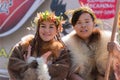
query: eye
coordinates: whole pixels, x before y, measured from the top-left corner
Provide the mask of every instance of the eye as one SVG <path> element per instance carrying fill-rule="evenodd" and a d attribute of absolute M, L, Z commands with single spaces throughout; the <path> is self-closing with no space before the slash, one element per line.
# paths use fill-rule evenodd
<path fill-rule="evenodd" d="M 54 25 L 50 25 L 50 28 L 54 28 L 56 26 Z"/>
<path fill-rule="evenodd" d="M 92 19 L 87 19 L 86 18 L 85 23 L 89 23 L 92 22 Z"/>
<path fill-rule="evenodd" d="M 52 26 L 50 26 L 50 28 L 55 28 Z"/>
<path fill-rule="evenodd" d="M 45 28 L 45 25 L 40 25 L 41 28 Z"/>
<path fill-rule="evenodd" d="M 80 20 L 79 22 L 78 20 L 77 24 L 81 24 Z"/>
<path fill-rule="evenodd" d="M 86 21 L 86 23 L 89 23 L 91 21 Z"/>

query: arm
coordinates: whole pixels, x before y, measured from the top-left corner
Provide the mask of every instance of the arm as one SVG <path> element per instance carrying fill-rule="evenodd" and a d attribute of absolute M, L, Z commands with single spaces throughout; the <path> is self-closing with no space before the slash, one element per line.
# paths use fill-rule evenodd
<path fill-rule="evenodd" d="M 25 61 L 24 62 L 24 57 L 21 55 L 23 54 L 22 47 L 19 45 L 18 45 L 14 47 L 11 55 L 9 59 L 8 68 L 8 70 L 19 71 L 20 72 L 24 72 L 24 71 L 27 67 L 27 65 Z"/>
<path fill-rule="evenodd" d="M 71 67 L 68 78 L 68 80 L 85 80 L 79 75 L 80 67 L 74 66 L 75 67 Z"/>
<path fill-rule="evenodd" d="M 34 62 L 27 64 L 29 63 L 26 63 L 25 59 L 24 61 L 24 56 L 23 56 L 25 52 L 25 51 L 20 44 L 18 44 L 13 48 L 12 53 L 9 59 L 8 66 L 8 71 L 10 75 L 11 78 L 17 78 L 21 76 L 19 75 L 23 73 L 30 67 L 32 67 L 29 65 L 37 62 L 33 61 Z M 26 53 L 27 53 L 27 52 L 26 51 Z"/>
<path fill-rule="evenodd" d="M 20 45 L 18 44 L 13 48 L 12 53 L 9 59 L 9 62 L 8 62 L 8 72 L 9 72 L 11 78 L 19 77 L 17 75 L 20 75 L 20 73 L 24 72 L 27 69 L 27 64 L 25 63 L 24 58 L 22 57 L 22 50 Z M 16 75 L 16 76 L 15 75 Z"/>
<path fill-rule="evenodd" d="M 109 52 L 111 52 L 112 51 L 115 57 L 119 57 L 120 59 L 120 45 L 117 43 L 113 42 L 109 42 L 107 46 Z"/>
<path fill-rule="evenodd" d="M 51 80 L 62 80 L 67 78 L 65 77 L 67 77 L 70 66 L 70 57 L 67 50 L 62 50 L 60 56 L 50 65 L 49 66 L 49 73 L 51 76 Z"/>
<path fill-rule="evenodd" d="M 83 80 L 78 74 L 74 73 L 72 73 L 69 78 L 69 80 Z"/>

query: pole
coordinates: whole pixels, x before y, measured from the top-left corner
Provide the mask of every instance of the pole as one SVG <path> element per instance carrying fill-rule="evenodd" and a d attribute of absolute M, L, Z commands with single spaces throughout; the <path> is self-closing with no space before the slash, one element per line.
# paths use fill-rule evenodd
<path fill-rule="evenodd" d="M 119 10 L 120 4 L 120 0 L 117 0 L 116 11 L 113 25 L 112 33 L 111 38 L 111 42 L 114 42 L 116 30 L 118 19 Z M 105 80 L 109 80 L 110 68 L 111 68 L 112 60 L 113 52 L 109 52 L 109 55 L 108 64 L 106 68 L 105 76 Z"/>

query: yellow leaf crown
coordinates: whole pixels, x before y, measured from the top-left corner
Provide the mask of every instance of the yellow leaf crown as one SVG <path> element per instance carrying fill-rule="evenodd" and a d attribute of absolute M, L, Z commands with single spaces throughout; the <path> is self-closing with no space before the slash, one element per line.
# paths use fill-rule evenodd
<path fill-rule="evenodd" d="M 43 21 L 51 21 L 55 23 L 57 27 L 58 26 L 61 24 L 62 18 L 61 16 L 57 16 L 53 13 L 48 11 L 43 12 L 37 13 L 37 15 L 34 20 L 34 22 L 37 26 L 38 25 L 38 21 L 42 22 Z"/>

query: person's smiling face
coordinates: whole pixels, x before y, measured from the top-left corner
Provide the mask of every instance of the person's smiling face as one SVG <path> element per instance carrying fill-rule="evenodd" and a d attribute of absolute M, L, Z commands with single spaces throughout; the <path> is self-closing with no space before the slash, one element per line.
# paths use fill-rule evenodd
<path fill-rule="evenodd" d="M 92 19 L 91 15 L 88 13 L 83 13 L 79 16 L 78 20 L 75 25 L 74 28 L 79 37 L 85 40 L 87 40 L 92 33 L 94 26 L 94 21 Z"/>
<path fill-rule="evenodd" d="M 39 31 L 39 35 L 43 41 L 49 41 L 53 39 L 57 33 L 57 28 L 53 22 L 45 21 L 43 21 L 40 25 Z"/>

